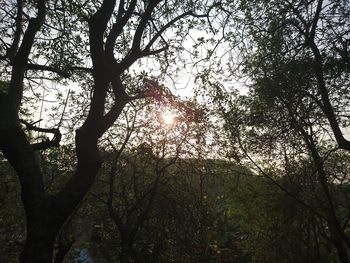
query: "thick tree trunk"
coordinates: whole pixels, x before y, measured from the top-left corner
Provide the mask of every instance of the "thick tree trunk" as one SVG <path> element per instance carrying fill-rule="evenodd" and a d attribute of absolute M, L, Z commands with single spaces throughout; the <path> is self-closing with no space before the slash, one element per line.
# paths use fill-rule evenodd
<path fill-rule="evenodd" d="M 129 234 L 124 234 L 126 233 L 122 234 L 121 249 L 119 255 L 120 263 L 129 263 L 131 258 L 132 247 L 132 243 L 130 240 Z"/>
<path fill-rule="evenodd" d="M 339 233 L 339 231 L 335 225 L 330 222 L 328 222 L 328 226 L 330 233 L 330 240 L 336 249 L 339 260 L 342 263 L 349 263 L 349 256 L 347 247 L 342 237 L 342 233 Z"/>
<path fill-rule="evenodd" d="M 64 246 L 60 247 L 58 252 L 57 253 L 55 257 L 54 263 L 63 263 L 65 258 L 73 244 L 73 242 L 69 242 L 71 243 L 66 243 Z"/>
<path fill-rule="evenodd" d="M 71 221 L 68 221 L 63 227 L 58 235 L 58 250 L 54 257 L 54 263 L 63 263 L 65 258 L 75 241 L 75 238 L 67 234 L 67 230 L 69 226 L 70 228 Z"/>
<path fill-rule="evenodd" d="M 93 63 L 94 90 L 89 113 L 83 125 L 76 133 L 76 147 L 78 163 L 75 174 L 69 180 L 62 190 L 54 196 L 50 196 L 45 190 L 43 176 L 33 148 L 21 127 L 18 120 L 18 114 L 23 94 L 23 81 L 29 57 L 36 35 L 45 19 L 46 7 L 45 9 L 46 0 L 37 0 L 38 10 L 36 18 L 31 18 L 22 38 L 22 42 L 13 60 L 12 74 L 8 89 L 0 93 L 0 148 L 17 173 L 22 189 L 22 199 L 26 214 L 27 226 L 27 238 L 25 246 L 20 258 L 20 263 L 53 263 L 53 252 L 55 240 L 59 230 L 80 203 L 92 185 L 101 166 L 101 162 L 97 145 L 98 140 L 113 123 L 120 114 L 123 108 L 128 101 L 126 96 L 118 100 L 111 110 L 105 114 L 105 105 L 108 87 L 111 81 L 111 76 L 107 76 L 106 64 L 103 47 L 103 40 L 106 27 L 114 9 L 116 1 L 104 1 L 101 7 L 91 18 L 89 24 L 91 28 L 89 36 Z M 125 96 L 122 84 L 119 88 Z"/>
<path fill-rule="evenodd" d="M 47 237 L 47 239 L 27 239 L 25 246 L 21 254 L 20 259 L 20 263 L 52 263 L 53 257 L 52 251 L 53 253 L 54 238 L 50 237 L 52 238 Z"/>
<path fill-rule="evenodd" d="M 130 262 L 131 252 L 129 248 L 124 248 L 122 247 L 120 254 L 120 263 L 128 263 Z"/>
<path fill-rule="evenodd" d="M 23 202 L 25 205 L 27 224 L 27 238 L 25 246 L 20 258 L 20 263 L 52 263 L 54 258 L 53 252 L 57 235 L 60 229 L 68 217 L 77 206 L 86 194 L 93 183 L 100 166 L 96 145 L 94 151 L 87 151 L 83 159 L 89 165 L 84 165 L 76 170 L 76 174 L 73 176 L 64 189 L 59 195 L 51 197 L 47 196 L 43 198 L 43 201 L 35 203 L 28 203 L 27 199 L 32 199 L 26 194 L 24 195 Z M 56 255 L 55 262 L 62 262 L 66 253 L 69 251 L 70 245 Z M 87 142 L 85 145 L 89 145 Z"/>
<path fill-rule="evenodd" d="M 56 233 L 52 229 L 48 229 L 38 226 L 39 232 L 33 233 L 35 231 L 28 231 L 26 243 L 20 257 L 20 263 L 52 263 L 53 259 L 53 251 Z"/>

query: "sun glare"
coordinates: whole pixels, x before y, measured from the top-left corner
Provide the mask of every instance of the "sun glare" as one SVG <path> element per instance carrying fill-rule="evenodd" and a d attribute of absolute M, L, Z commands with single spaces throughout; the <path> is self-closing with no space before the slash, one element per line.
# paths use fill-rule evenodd
<path fill-rule="evenodd" d="M 172 114 L 168 112 L 164 113 L 162 115 L 162 120 L 164 124 L 168 125 L 172 125 L 174 122 L 175 116 Z"/>

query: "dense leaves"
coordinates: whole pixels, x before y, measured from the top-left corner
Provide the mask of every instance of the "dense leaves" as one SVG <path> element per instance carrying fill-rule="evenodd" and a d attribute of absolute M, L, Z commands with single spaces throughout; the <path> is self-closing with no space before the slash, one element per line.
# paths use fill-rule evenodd
<path fill-rule="evenodd" d="M 0 148 L 2 152 L 0 159 L 0 241 L 2 245 L 0 261 L 34 263 L 71 262 L 86 247 L 97 262 L 349 262 L 350 239 L 349 230 L 350 211 L 349 166 L 350 143 L 347 134 L 349 128 L 350 46 L 350 6 L 348 1 L 262 1 L 164 1 L 156 0 L 40 1 L 6 1 L 0 8 Z M 194 84 L 194 92 L 180 98 L 182 82 Z"/>

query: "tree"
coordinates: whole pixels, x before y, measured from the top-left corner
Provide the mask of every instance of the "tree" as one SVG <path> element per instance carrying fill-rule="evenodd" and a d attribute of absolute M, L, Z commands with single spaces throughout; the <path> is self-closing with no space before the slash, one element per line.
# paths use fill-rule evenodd
<path fill-rule="evenodd" d="M 21 184 L 21 194 L 26 216 L 27 239 L 19 262 L 52 262 L 54 242 L 61 227 L 77 207 L 92 185 L 102 164 L 97 143 L 101 137 L 118 118 L 126 104 L 138 99 L 151 96 L 158 97 L 162 95 L 162 90 L 153 82 L 146 81 L 141 90 L 129 91 L 124 85 L 123 81 L 131 66 L 143 57 L 156 56 L 164 52 L 171 55 L 168 51 L 174 42 L 175 47 L 186 32 L 185 28 L 193 26 L 193 18 L 206 18 L 212 8 L 194 2 L 182 3 L 175 1 L 119 1 L 107 0 L 100 2 L 87 2 L 83 4 L 73 1 L 47 1 L 39 0 L 26 3 L 22 1 L 9 1 L 1 9 L 2 20 L 9 26 L 2 29 L 1 56 L 2 64 L 5 74 L 2 78 L 9 84 L 0 94 L 0 147 L 5 157 L 14 168 Z M 91 74 L 91 97 L 83 124 L 76 130 L 75 143 L 77 162 L 75 171 L 61 190 L 53 195 L 45 191 L 42 171 L 35 152 L 59 145 L 61 134 L 57 126 L 49 129 L 37 127 L 31 123 L 23 122 L 27 129 L 53 134 L 52 139 L 36 142 L 29 141 L 20 122 L 20 116 L 24 95 L 24 78 L 32 81 L 39 75 L 40 79 L 60 80 L 64 77 L 69 77 L 73 80 L 88 78 L 84 73 Z M 182 23 L 181 29 L 174 31 L 178 36 L 173 42 L 165 36 L 165 32 L 170 29 L 181 19 L 187 19 L 187 23 Z M 90 55 L 92 67 L 86 67 L 83 62 L 86 54 Z M 41 76 L 39 72 L 52 72 Z M 195 11 L 204 13 L 196 15 Z"/>
<path fill-rule="evenodd" d="M 347 216 L 342 212 L 347 202 L 334 190 L 342 188 L 334 176 L 340 172 L 334 164 L 327 162 L 336 155 L 349 154 L 339 149 L 348 151 L 347 140 L 342 133 L 348 126 L 347 112 L 349 105 L 348 92 L 349 60 L 348 56 L 349 4 L 343 1 L 327 3 L 323 1 L 303 1 L 299 2 L 285 1 L 241 1 L 236 5 L 231 5 L 241 12 L 232 21 L 237 24 L 237 30 L 244 29 L 243 34 L 231 41 L 240 48 L 241 55 L 238 62 L 232 60 L 233 67 L 242 69 L 240 77 L 246 77 L 249 91 L 246 96 L 234 96 L 233 100 L 225 103 L 225 97 L 217 95 L 220 105 L 219 109 L 226 121 L 226 128 L 230 133 L 235 144 L 242 154 L 254 164 L 258 173 L 267 177 L 292 197 L 300 205 L 308 209 L 327 226 L 325 234 L 336 249 L 340 262 L 349 262 L 349 238 L 346 232 Z M 273 176 L 291 179 L 297 184 L 303 182 L 300 186 L 306 191 L 300 196 L 290 189 L 285 187 Z M 348 184 L 348 178 L 341 181 L 344 186 Z M 299 179 L 303 176 L 308 177 L 306 185 L 304 179 Z M 218 85 L 212 85 L 216 90 Z"/>
<path fill-rule="evenodd" d="M 128 127 L 126 135 L 118 141 L 117 134 L 110 133 L 106 140 L 104 155 L 106 159 L 97 182 L 86 203 L 86 217 L 93 218 L 96 224 L 101 226 L 96 237 L 98 244 L 91 240 L 91 248 L 92 254 L 101 257 L 108 254 L 108 261 L 119 257 L 121 262 L 133 261 L 142 262 L 172 261 L 179 262 L 208 261 L 220 257 L 221 250 L 217 253 L 211 247 L 214 243 L 213 238 L 216 227 L 216 202 L 219 191 L 212 193 L 212 183 L 217 173 L 222 173 L 223 169 L 216 171 L 223 163 L 207 160 L 191 159 L 206 146 L 195 143 L 201 136 L 205 136 L 204 128 L 200 129 L 201 134 L 197 133 L 198 126 L 197 121 L 203 119 L 202 114 L 194 109 L 193 103 L 179 103 L 179 101 L 171 101 L 181 109 L 175 112 L 175 105 L 169 108 L 175 116 L 173 123 L 164 123 L 162 116 L 165 108 L 146 103 L 134 103 L 131 109 L 125 111 L 125 123 Z M 101 201 L 108 209 L 96 205 L 96 200 Z M 107 209 L 112 220 L 106 220 L 107 214 Z M 127 144 L 128 139 L 131 143 Z"/>
<path fill-rule="evenodd" d="M 152 215 L 153 208 L 155 201 L 158 197 L 159 188 L 166 182 L 165 174 L 167 169 L 173 165 L 179 157 L 181 150 L 188 139 L 189 135 L 189 128 L 194 119 L 195 109 L 188 106 L 183 102 L 172 98 L 168 107 L 163 106 L 160 111 L 150 105 L 142 106 L 141 107 L 134 104 L 134 112 L 131 120 L 126 116 L 127 133 L 119 149 L 112 144 L 117 140 L 110 136 L 108 140 L 112 147 L 113 151 L 107 154 L 111 156 L 106 164 L 110 169 L 107 173 L 109 184 L 108 193 L 104 201 L 107 205 L 110 216 L 119 231 L 120 241 L 120 251 L 119 255 L 120 261 L 125 263 L 130 261 L 132 257 L 135 257 L 135 244 L 138 240 L 139 232 Z M 135 148 L 131 148 L 127 153 L 122 154 L 129 140 L 131 140 Z M 172 120 L 166 122 L 165 116 L 167 110 L 173 112 Z M 148 256 L 143 252 L 138 260 L 139 261 Z M 143 119 L 141 120 L 136 120 L 138 110 Z M 128 110 L 126 114 L 130 114 L 132 110 Z M 157 258 L 157 251 L 153 257 Z M 175 116 L 175 110 L 177 110 L 177 116 Z"/>

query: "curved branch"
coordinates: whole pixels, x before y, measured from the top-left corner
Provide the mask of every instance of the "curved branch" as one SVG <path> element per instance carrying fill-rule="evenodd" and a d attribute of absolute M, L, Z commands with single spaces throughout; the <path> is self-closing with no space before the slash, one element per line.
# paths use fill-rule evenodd
<path fill-rule="evenodd" d="M 20 119 L 19 122 L 25 125 L 27 129 L 35 131 L 54 134 L 53 138 L 50 140 L 46 140 L 41 142 L 30 144 L 33 150 L 42 150 L 54 147 L 58 147 L 62 136 L 59 129 L 55 128 L 45 128 L 37 127 L 32 124 L 28 123 L 27 121 L 23 120 Z"/>
<path fill-rule="evenodd" d="M 192 11 L 188 11 L 176 17 L 170 21 L 159 30 L 149 42 L 145 48 L 144 50 L 146 51 L 149 50 L 154 43 L 164 32 L 178 21 L 187 16 L 192 16 L 198 18 L 203 18 L 208 16 L 208 14 L 196 14 Z"/>
<path fill-rule="evenodd" d="M 135 32 L 133 41 L 132 46 L 132 51 L 137 53 L 141 51 L 141 46 L 140 48 L 142 36 L 148 22 L 151 18 L 151 15 L 154 9 L 161 0 L 152 0 L 154 1 L 149 1 L 149 3 L 143 15 L 142 16 L 140 21 L 137 27 Z"/>
<path fill-rule="evenodd" d="M 28 26 L 25 32 L 20 46 L 18 51 L 13 60 L 13 67 L 9 90 L 9 96 L 12 100 L 15 107 L 16 107 L 17 111 L 22 100 L 23 90 L 23 81 L 25 69 L 26 63 L 27 65 L 29 55 L 33 45 L 35 36 L 39 30 L 44 21 L 46 13 L 46 8 L 44 0 L 40 0 L 38 3 L 38 10 L 37 17 L 33 18 L 30 18 Z"/>

